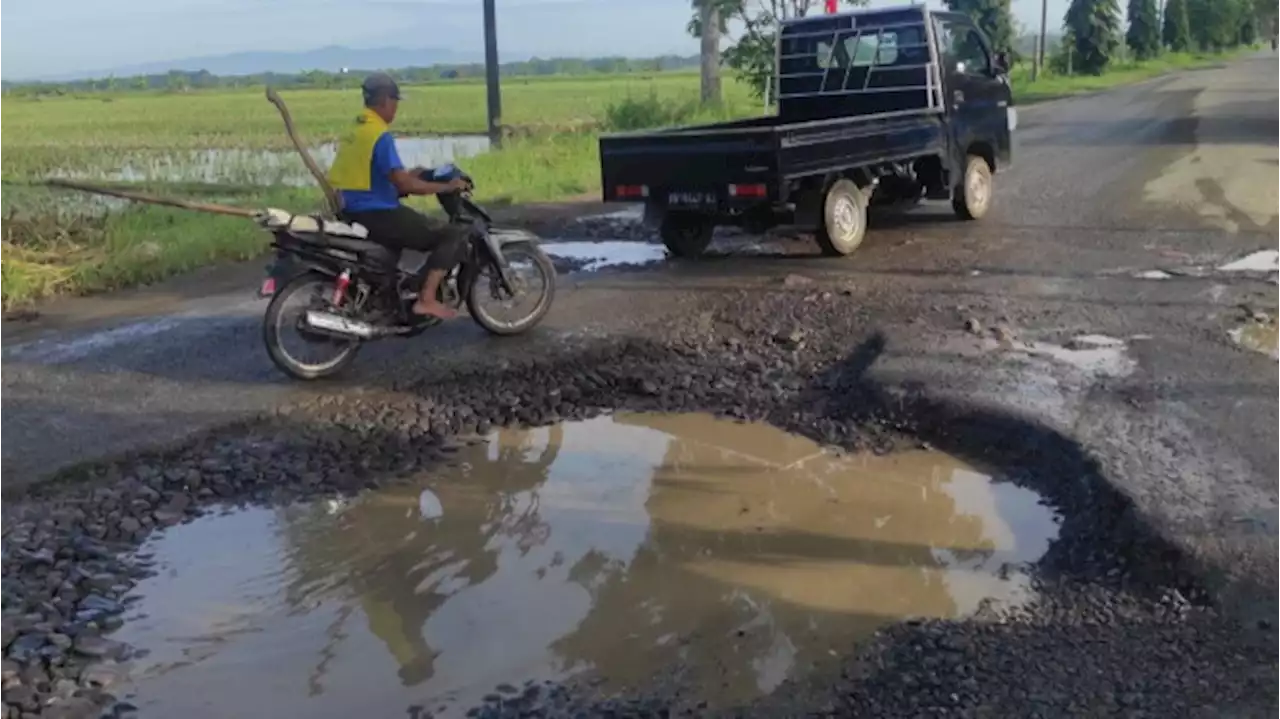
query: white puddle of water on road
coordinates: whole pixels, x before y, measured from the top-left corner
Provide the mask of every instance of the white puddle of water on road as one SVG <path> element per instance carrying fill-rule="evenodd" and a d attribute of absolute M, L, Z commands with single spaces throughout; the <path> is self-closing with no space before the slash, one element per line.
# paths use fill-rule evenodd
<path fill-rule="evenodd" d="M 39 340 L 4 349 L 4 354 L 7 358 L 55 364 L 77 360 L 128 342 L 134 342 L 172 330 L 183 322 L 183 318 L 168 317 L 129 324 L 108 330 L 94 332 L 68 340 Z"/>
<path fill-rule="evenodd" d="M 1135 274 L 1134 277 L 1139 279 L 1158 280 L 1170 279 L 1174 276 L 1162 270 L 1147 270 Z"/>
<path fill-rule="evenodd" d="M 347 503 L 236 510 L 168 530 L 149 541 L 161 572 L 137 585 L 138 605 L 116 638 L 152 652 L 134 664 L 134 701 L 146 715 L 197 718 L 234 716 L 402 716 L 409 705 L 423 704 L 438 717 L 460 715 L 497 686 L 579 677 L 604 681 L 609 690 L 647 686 L 680 671 L 700 699 L 730 706 L 822 669 L 884 626 L 907 617 L 961 617 L 973 614 L 985 599 L 1016 606 L 1035 595 L 1024 566 L 1042 556 L 1058 532 L 1059 518 L 1037 495 L 938 452 L 917 450 L 884 456 L 836 456 L 809 440 L 763 424 L 741 424 L 704 415 L 620 414 L 534 430 L 504 429 L 456 454 L 456 467 L 426 472 L 404 485 L 364 494 Z"/>
<path fill-rule="evenodd" d="M 237 318 L 248 310 L 257 310 L 266 301 L 257 298 L 232 304 L 214 314 L 207 310 L 195 311 L 155 318 L 126 324 L 109 329 L 94 331 L 69 337 L 56 336 L 4 347 L 3 356 L 7 359 L 57 364 L 76 361 L 113 348 L 136 342 L 175 330 L 190 323 L 201 321 L 220 321 Z"/>
<path fill-rule="evenodd" d="M 1280 251 L 1272 250 L 1265 250 L 1252 253 L 1244 257 L 1218 267 L 1218 271 L 1275 271 L 1280 270 Z"/>
<path fill-rule="evenodd" d="M 662 245 L 639 242 L 619 241 L 604 241 L 598 242 L 579 241 L 549 242 L 540 244 L 541 249 L 551 256 L 586 262 L 581 271 L 595 271 L 606 267 L 631 264 L 648 264 L 664 260 L 667 252 Z"/>
<path fill-rule="evenodd" d="M 644 214 L 644 206 L 641 204 L 633 204 L 623 209 L 607 213 L 586 216 L 578 218 L 578 222 L 589 221 L 612 220 L 626 222 L 639 222 L 643 220 Z"/>
<path fill-rule="evenodd" d="M 1136 368 L 1136 363 L 1127 353 L 1127 343 L 1123 340 L 1102 335 L 1082 335 L 1074 338 L 1064 346 L 1045 342 L 1029 342 L 1016 346 L 1015 350 L 1031 355 L 1044 357 L 1073 367 L 1086 375 L 1105 377 L 1125 377 Z"/>

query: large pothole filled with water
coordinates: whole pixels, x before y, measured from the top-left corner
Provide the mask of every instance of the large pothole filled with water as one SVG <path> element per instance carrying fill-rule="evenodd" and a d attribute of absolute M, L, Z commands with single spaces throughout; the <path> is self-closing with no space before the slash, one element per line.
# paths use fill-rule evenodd
<path fill-rule="evenodd" d="M 667 683 L 713 706 L 730 706 L 771 692 L 785 680 L 820 675 L 883 627 L 911 617 L 963 618 L 988 605 L 1018 605 L 1034 597 L 1028 566 L 1044 554 L 1058 532 L 1059 518 L 1036 494 L 939 452 L 920 449 L 885 455 L 844 455 L 765 424 L 744 424 L 697 414 L 619 414 L 536 429 L 503 429 L 460 451 L 452 464 L 391 488 L 283 507 L 235 509 L 170 529 L 145 544 L 159 571 L 133 588 L 137 601 L 116 638 L 148 652 L 132 661 L 130 699 L 147 716 L 403 716 L 412 705 L 449 717 L 496 697 L 539 692 L 547 683 L 580 682 L 612 692 Z"/>

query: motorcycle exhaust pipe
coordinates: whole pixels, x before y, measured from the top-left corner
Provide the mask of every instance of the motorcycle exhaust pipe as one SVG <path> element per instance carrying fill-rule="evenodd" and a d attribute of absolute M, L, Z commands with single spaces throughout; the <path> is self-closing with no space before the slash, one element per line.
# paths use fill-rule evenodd
<path fill-rule="evenodd" d="M 309 328 L 348 339 L 357 339 L 366 340 L 373 339 L 381 334 L 379 328 L 368 323 L 339 316 L 328 312 L 308 311 L 306 315 L 306 323 Z"/>

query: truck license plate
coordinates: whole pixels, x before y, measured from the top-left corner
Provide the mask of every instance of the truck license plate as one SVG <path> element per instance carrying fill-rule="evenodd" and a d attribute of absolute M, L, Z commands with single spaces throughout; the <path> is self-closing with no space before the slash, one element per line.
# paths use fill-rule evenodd
<path fill-rule="evenodd" d="M 678 191 L 669 193 L 668 198 L 668 205 L 672 206 L 689 207 L 706 207 L 716 204 L 716 199 L 714 193 L 691 191 Z"/>

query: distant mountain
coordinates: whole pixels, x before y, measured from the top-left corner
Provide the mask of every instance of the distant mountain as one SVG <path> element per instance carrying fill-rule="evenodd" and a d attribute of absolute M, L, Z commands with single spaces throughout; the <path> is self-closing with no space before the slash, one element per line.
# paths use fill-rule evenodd
<path fill-rule="evenodd" d="M 146 63 L 54 76 L 24 79 L 57 82 L 94 78 L 163 74 L 171 70 L 194 71 L 205 70 L 214 75 L 226 77 L 270 72 L 288 74 L 317 70 L 337 72 L 343 68 L 362 69 L 381 69 L 428 66 L 438 64 L 479 62 L 483 54 L 438 48 L 409 49 L 396 47 L 361 49 L 338 46 L 329 46 L 301 52 L 243 52 Z M 503 60 L 515 59 L 505 52 Z"/>

